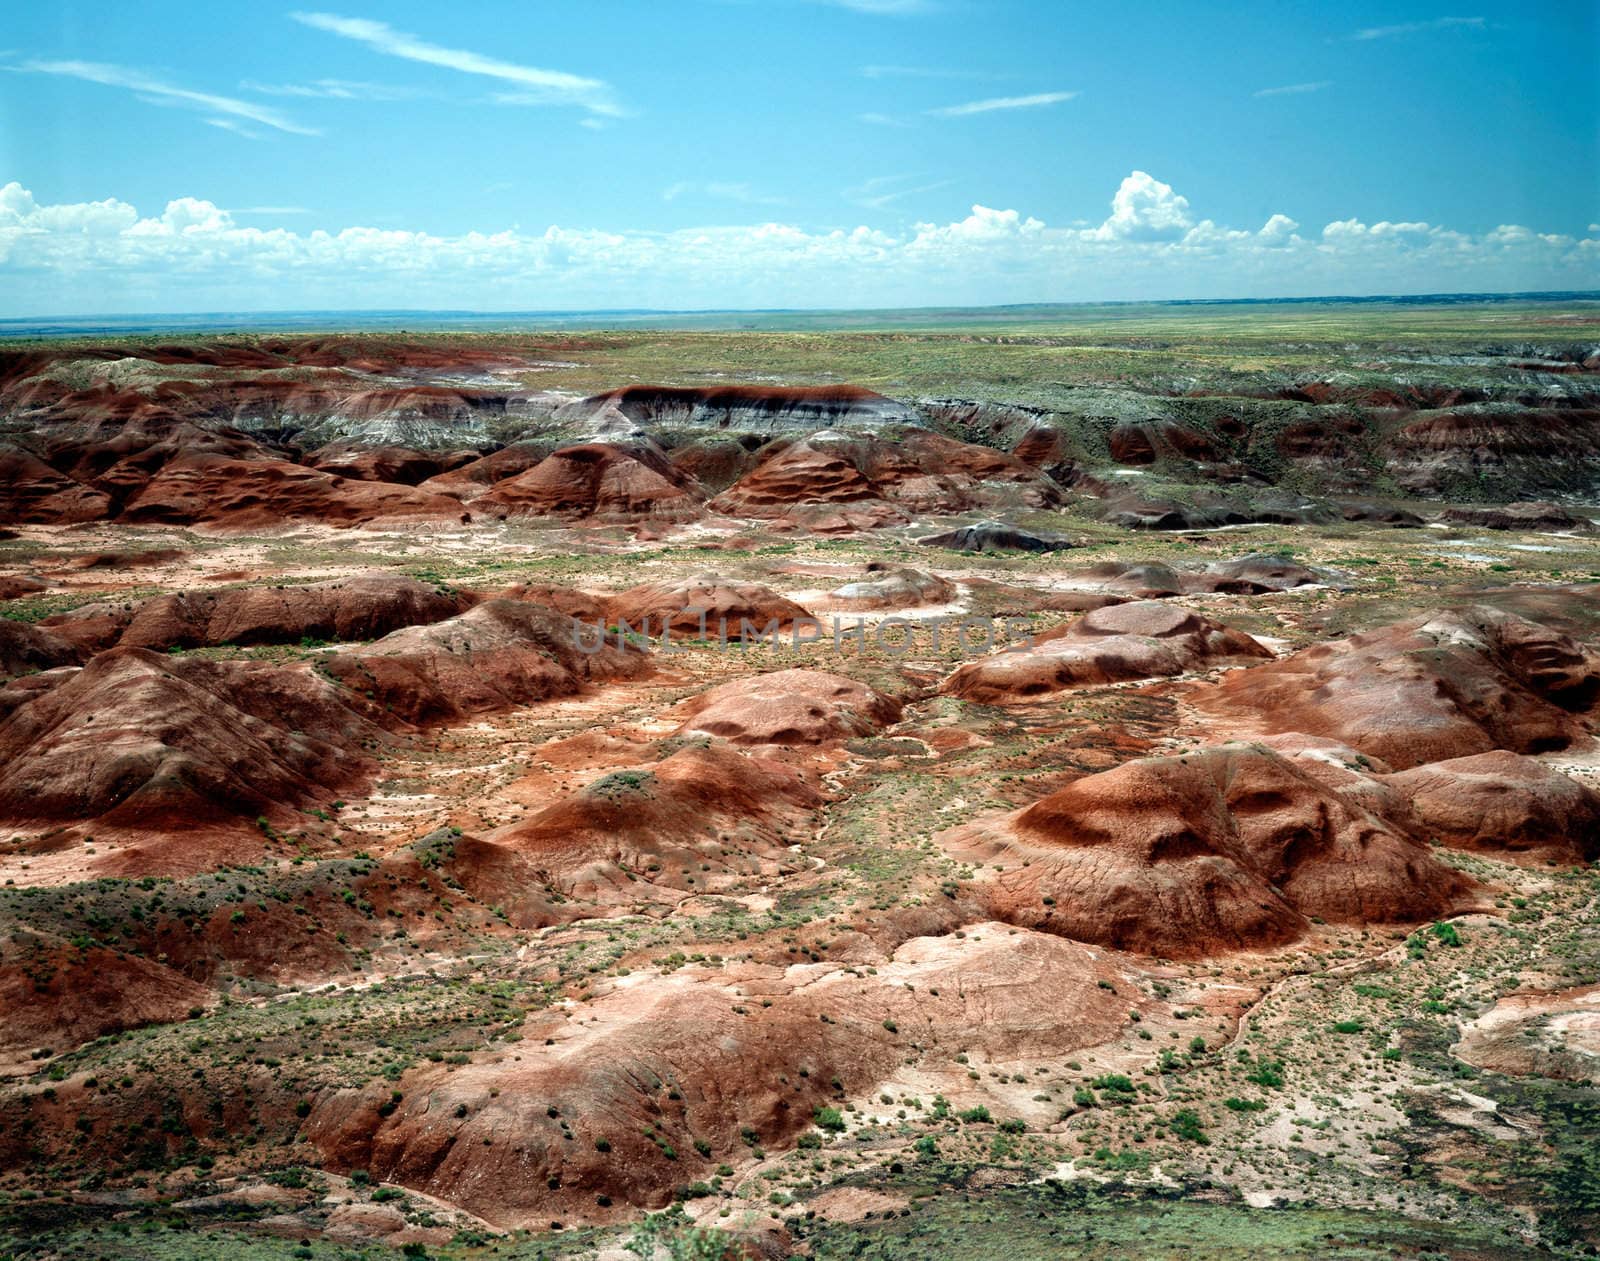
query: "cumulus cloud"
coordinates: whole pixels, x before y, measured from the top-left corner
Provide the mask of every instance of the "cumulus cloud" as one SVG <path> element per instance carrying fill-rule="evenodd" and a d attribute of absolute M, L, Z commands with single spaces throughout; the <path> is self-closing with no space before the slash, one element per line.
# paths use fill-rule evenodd
<path fill-rule="evenodd" d="M 1123 180 L 1112 201 L 1112 213 L 1095 232 L 1099 240 L 1151 241 L 1168 240 L 1181 236 L 1192 226 L 1187 198 L 1175 193 L 1171 186 L 1156 179 L 1145 172 L 1136 170 Z"/>
<path fill-rule="evenodd" d="M 1262 244 L 1277 246 L 1286 245 L 1298 239 L 1296 235 L 1299 225 L 1294 219 L 1280 213 L 1275 213 L 1270 217 L 1257 234 L 1258 239 Z"/>
<path fill-rule="evenodd" d="M 514 85 L 513 91 L 499 93 L 494 99 L 503 104 L 564 104 L 578 106 L 601 116 L 618 116 L 624 112 L 615 102 L 611 85 L 598 79 L 511 62 L 470 51 L 437 45 L 410 34 L 398 31 L 384 22 L 317 12 L 295 12 L 289 16 L 309 27 L 360 43 L 379 53 L 407 60 L 498 80 Z"/>
<path fill-rule="evenodd" d="M 0 316 L 99 312 L 435 307 L 478 310 L 889 306 L 1101 300 L 1600 288 L 1600 242 L 1509 224 L 1471 235 L 1426 222 L 1344 219 L 1307 233 L 1289 216 L 1275 213 L 1255 231 L 1194 217 L 1188 200 L 1146 172 L 1133 172 L 1120 184 L 1106 219 L 1097 225 L 1055 226 L 1017 209 L 977 205 L 953 223 L 919 222 L 897 233 L 864 225 L 821 229 L 780 222 L 689 228 L 667 232 L 613 232 L 557 226 L 444 234 L 356 225 L 337 231 L 251 225 L 208 199 L 182 196 L 151 215 L 117 199 L 49 206 L 15 181 L 0 188 Z M 918 186 L 907 174 L 873 185 L 868 198 Z"/>
<path fill-rule="evenodd" d="M 961 117 L 998 111 L 1044 107 L 1068 101 L 1079 95 L 1077 91 L 1059 91 L 1021 96 L 986 99 L 927 110 L 928 114 L 939 117 Z"/>
<path fill-rule="evenodd" d="M 274 108 L 225 96 L 182 88 L 140 71 L 114 64 L 73 60 L 31 60 L 8 68 L 16 71 L 72 78 L 130 91 L 148 103 L 175 106 L 207 113 L 207 123 L 252 136 L 256 134 L 241 126 L 241 119 L 284 132 L 307 136 L 320 135 L 317 130 L 302 125 Z"/>

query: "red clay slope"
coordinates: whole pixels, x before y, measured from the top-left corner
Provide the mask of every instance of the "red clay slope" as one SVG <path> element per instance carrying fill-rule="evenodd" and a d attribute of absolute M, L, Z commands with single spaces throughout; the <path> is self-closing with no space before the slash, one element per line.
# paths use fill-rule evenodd
<path fill-rule="evenodd" d="M 1081 940 L 1170 957 L 1202 957 L 1223 951 L 1278 946 L 1300 937 L 1312 917 L 1343 924 L 1412 922 L 1450 914 L 1473 888 L 1471 881 L 1435 860 L 1423 845 L 1275 753 L 1259 746 L 1223 746 L 1181 756 L 1145 759 L 1078 780 L 1001 821 L 964 828 L 941 838 L 955 857 L 1003 865 L 1003 871 L 981 877 L 976 891 L 997 918 Z"/>

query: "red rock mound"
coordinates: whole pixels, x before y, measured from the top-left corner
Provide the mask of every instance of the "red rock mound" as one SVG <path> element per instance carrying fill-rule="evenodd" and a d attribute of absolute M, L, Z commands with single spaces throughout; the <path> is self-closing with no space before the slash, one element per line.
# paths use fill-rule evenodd
<path fill-rule="evenodd" d="M 234 644 L 288 643 L 307 638 L 335 641 L 372 640 L 403 627 L 433 623 L 458 614 L 471 604 L 471 598 L 401 576 L 371 574 L 301 586 L 256 586 L 206 592 L 186 592 L 153 598 L 140 605 L 118 641 L 121 645 L 157 649 Z"/>
<path fill-rule="evenodd" d="M 1199 430 L 1166 419 L 1151 419 L 1143 422 L 1118 424 L 1107 437 L 1111 458 L 1119 464 L 1141 466 L 1154 464 L 1158 459 L 1193 460 L 1205 462 L 1216 462 L 1225 459 L 1224 453 L 1212 439 Z"/>
<path fill-rule="evenodd" d="M 1570 863 L 1591 862 L 1600 856 L 1600 794 L 1537 760 L 1502 750 L 1433 763 L 1387 777 L 1387 783 L 1407 797 L 1425 836 L 1447 846 L 1489 853 L 1519 855 Z"/>
<path fill-rule="evenodd" d="M 432 477 L 422 484 L 423 489 L 450 496 L 468 502 L 483 494 L 485 490 L 501 481 L 520 475 L 535 467 L 552 453 L 552 444 L 540 441 L 518 442 Z"/>
<path fill-rule="evenodd" d="M 618 1220 L 630 1206 L 663 1206 L 676 1186 L 710 1177 L 719 1162 L 741 1160 L 751 1141 L 776 1149 L 809 1129 L 817 1108 L 861 1097 L 908 1064 L 946 1069 L 958 1050 L 986 1060 L 1057 1056 L 1118 1037 L 1137 1008 L 1147 1020 L 1162 1010 L 1115 961 L 1076 943 L 984 923 L 969 926 L 965 937 L 916 937 L 873 959 L 875 974 L 837 964 L 686 966 L 660 978 L 641 974 L 605 982 L 577 1020 L 556 1008 L 536 1013 L 523 1025 L 517 1057 L 497 1053 L 452 1070 L 424 1065 L 395 1083 L 339 1093 L 316 1106 L 305 1130 L 332 1169 L 356 1168 L 458 1204 L 501 1226 Z M 1055 1118 L 1040 1107 L 1036 1124 Z M 392 1085 L 403 1097 L 390 1108 Z"/>
<path fill-rule="evenodd" d="M 909 431 L 897 442 L 875 435 L 849 435 L 826 429 L 801 440 L 772 442 L 758 453 L 756 466 L 711 502 L 712 510 L 738 516 L 790 519 L 816 529 L 816 520 L 837 521 L 837 528 L 872 528 L 905 520 L 905 513 L 962 512 L 979 508 L 1044 507 L 1059 502 L 1060 492 L 1053 482 L 1016 457 L 921 431 Z M 823 505 L 835 510 L 830 514 L 815 511 Z"/>
<path fill-rule="evenodd" d="M 47 628 L 0 617 L 0 677 L 12 677 L 55 668 L 59 666 L 80 664 L 87 655 L 78 645 Z"/>
<path fill-rule="evenodd" d="M 1401 769 L 1502 748 L 1525 754 L 1565 748 L 1588 734 L 1587 716 L 1600 696 L 1600 660 L 1558 631 L 1488 607 L 1476 606 L 1406 621 L 1346 640 L 1315 646 L 1273 663 L 1226 676 L 1214 690 L 1196 696 L 1197 706 L 1255 733 L 1301 732 L 1334 739 Z"/>
<path fill-rule="evenodd" d="M 855 528 L 870 528 L 906 520 L 903 515 L 883 502 L 882 493 L 856 465 L 856 441 L 826 430 L 801 441 L 769 444 L 756 468 L 710 502 L 711 510 L 731 515 L 763 518 L 784 517 L 797 508 L 825 505 L 850 509 L 840 520 L 861 523 Z"/>
<path fill-rule="evenodd" d="M 985 521 L 924 537 L 917 541 L 921 545 L 971 553 L 988 553 L 1014 551 L 1041 553 L 1066 549 L 1075 545 L 1069 540 L 1053 534 L 1038 534 L 996 521 Z"/>
<path fill-rule="evenodd" d="M 1600 442 L 1600 411 L 1590 407 L 1532 408 L 1509 410 L 1457 410 L 1422 413 L 1394 433 L 1384 445 L 1388 468 L 1403 489 L 1418 496 L 1433 497 L 1461 487 L 1502 484 L 1530 488 L 1536 493 L 1585 492 L 1593 487 Z"/>
<path fill-rule="evenodd" d="M 1469 507 L 1449 507 L 1441 515 L 1440 520 L 1445 523 L 1505 531 L 1570 532 L 1593 532 L 1595 525 L 1591 517 L 1578 515 L 1559 505 L 1546 502 L 1523 502 L 1500 505 Z"/>
<path fill-rule="evenodd" d="M 310 452 L 304 459 L 306 466 L 349 480 L 395 483 L 413 486 L 478 460 L 477 452 L 461 451 L 447 453 L 427 452 L 396 446 L 368 446 L 349 441 L 339 441 Z"/>
<path fill-rule="evenodd" d="M 21 451 L 0 449 L 0 523 L 68 524 L 102 519 L 111 511 L 110 496 L 63 475 L 36 457 Z"/>
<path fill-rule="evenodd" d="M 1005 866 L 977 887 L 994 916 L 1085 941 L 1172 957 L 1197 957 L 1225 950 L 1278 946 L 1303 934 L 1311 916 L 1338 923 L 1414 922 L 1450 913 L 1473 887 L 1469 880 L 1433 859 L 1426 847 L 1264 747 L 1226 746 L 1183 756 L 1145 759 L 1081 779 L 995 824 L 981 824 L 946 835 L 942 842 L 956 856 Z"/>
<path fill-rule="evenodd" d="M 63 1051 L 98 1037 L 149 1024 L 183 1020 L 192 1009 L 207 1006 L 211 991 L 160 964 L 101 946 L 79 947 L 26 932 L 0 940 L 0 1009 L 6 1016 L 0 1023 L 0 1058 L 41 1048 Z"/>
<path fill-rule="evenodd" d="M 810 619 L 809 611 L 765 586 L 708 572 L 682 580 L 645 584 L 607 598 L 606 609 L 612 622 L 624 622 L 641 633 L 659 635 L 664 626 L 677 635 L 716 639 L 724 633 L 734 640 L 748 623 L 751 635 L 763 633 L 770 624 L 787 631 L 795 622 Z"/>
<path fill-rule="evenodd" d="M 1330 576 L 1296 561 L 1291 556 L 1269 553 L 1253 553 L 1209 564 L 1198 578 L 1197 588 L 1231 594 L 1265 594 L 1325 583 Z"/>
<path fill-rule="evenodd" d="M 307 520 L 338 525 L 367 525 L 402 519 L 460 520 L 464 511 L 459 501 L 417 489 L 379 483 L 350 481 L 283 461 L 264 459 L 243 460 L 195 453 L 174 458 L 128 501 L 120 519 L 134 523 L 203 524 L 232 529 L 266 528 L 288 520 Z"/>
<path fill-rule="evenodd" d="M 804 669 L 789 669 L 741 679 L 711 689 L 687 703 L 688 718 L 681 731 L 719 736 L 741 745 L 811 745 L 871 734 L 900 719 L 901 704 L 867 686 L 840 675 Z"/>
<path fill-rule="evenodd" d="M 908 567 L 869 562 L 863 580 L 848 583 L 828 593 L 832 604 L 848 608 L 867 610 L 905 608 L 946 603 L 956 598 L 957 590 L 954 584 L 936 575 Z"/>
<path fill-rule="evenodd" d="M 698 517 L 704 494 L 688 475 L 676 468 L 652 442 L 617 444 L 598 442 L 559 449 L 525 472 L 498 482 L 473 501 L 474 508 L 500 516 L 557 516 L 605 521 L 639 519 L 686 520 Z"/>
<path fill-rule="evenodd" d="M 102 652 L 80 671 L 15 709 L 0 726 L 0 818 L 15 824 L 93 823 L 95 833 L 138 834 L 150 838 L 150 846 L 118 849 L 116 874 L 151 874 L 213 867 L 228 856 L 209 841 L 222 833 L 252 841 L 241 852 L 258 855 L 263 841 L 253 822 L 259 817 L 281 821 L 298 809 L 322 803 L 366 780 L 374 765 L 359 749 L 384 734 L 363 713 L 357 700 L 309 670 L 235 661 L 177 659 L 130 647 Z"/>
<path fill-rule="evenodd" d="M 723 744 L 683 749 L 653 765 L 615 771 L 522 822 L 491 834 L 488 839 L 531 859 L 543 882 L 587 902 L 636 904 L 661 889 L 674 901 L 697 894 L 716 893 L 766 881 L 809 865 L 789 847 L 815 828 L 810 816 L 822 799 L 798 772 L 778 762 L 750 757 Z"/>
<path fill-rule="evenodd" d="M 639 676 L 649 668 L 646 653 L 611 639 L 602 643 L 595 630 L 556 610 L 514 600 L 489 600 L 457 617 L 429 625 L 403 628 L 357 651 L 332 654 L 321 664 L 328 674 L 406 722 L 416 724 L 443 722 L 581 691 L 587 682 Z"/>
<path fill-rule="evenodd" d="M 982 704 L 1007 704 L 1039 698 L 1067 688 L 1100 685 L 1142 678 L 1169 677 L 1229 660 L 1271 657 L 1271 652 L 1249 636 L 1182 607 L 1153 601 L 1136 601 L 1093 610 L 1068 626 L 1036 638 L 1021 647 L 1002 651 L 961 666 L 940 686 L 942 692 Z"/>

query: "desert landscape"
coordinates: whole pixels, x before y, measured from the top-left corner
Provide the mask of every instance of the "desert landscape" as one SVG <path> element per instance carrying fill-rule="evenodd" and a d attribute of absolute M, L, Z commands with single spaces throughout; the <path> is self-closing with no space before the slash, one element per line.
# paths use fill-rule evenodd
<path fill-rule="evenodd" d="M 1550 299 L 1143 305 L 491 327 L 13 336 L 0 348 L 0 1256 L 38 1258 L 632 1257 L 1583 1256 L 1600 1245 L 1600 303 Z"/>

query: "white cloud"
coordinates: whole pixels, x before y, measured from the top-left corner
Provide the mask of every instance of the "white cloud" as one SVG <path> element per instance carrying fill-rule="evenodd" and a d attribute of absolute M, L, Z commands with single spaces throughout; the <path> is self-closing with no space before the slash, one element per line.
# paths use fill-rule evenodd
<path fill-rule="evenodd" d="M 872 125 L 902 128 L 912 125 L 904 119 L 878 112 L 867 112 L 858 115 L 858 120 Z"/>
<path fill-rule="evenodd" d="M 1350 38 L 1359 41 L 1368 41 L 1457 28 L 1482 29 L 1486 23 L 1485 18 L 1481 17 L 1450 17 L 1367 28 L 1355 32 Z"/>
<path fill-rule="evenodd" d="M 1600 243 L 1508 224 L 1476 236 L 1421 222 L 1339 220 L 1306 237 L 1287 215 L 1275 214 L 1254 231 L 1194 218 L 1187 200 L 1145 172 L 1124 179 L 1104 223 L 1056 227 L 1016 209 L 977 205 L 954 223 L 922 222 L 896 233 L 866 226 L 819 229 L 778 222 L 627 233 L 560 227 L 439 234 L 370 226 L 296 231 L 278 224 L 251 226 L 205 198 L 177 198 L 152 217 L 119 200 L 43 206 L 17 182 L 0 187 L 0 315 L 408 307 L 505 310 L 641 307 L 845 307 L 1099 300 L 1600 288 Z M 868 197 L 916 187 L 915 174 L 881 177 Z"/>
<path fill-rule="evenodd" d="M 845 190 L 844 198 L 858 205 L 873 209 L 882 209 L 899 200 L 944 188 L 955 182 L 952 178 L 920 183 L 913 182 L 925 177 L 917 175 L 893 175 L 870 178 L 854 188 Z"/>
<path fill-rule="evenodd" d="M 1299 240 L 1296 234 L 1300 225 L 1293 219 L 1280 213 L 1275 213 L 1270 217 L 1257 234 L 1257 238 L 1263 245 L 1276 246 L 1284 246 Z"/>
<path fill-rule="evenodd" d="M 1080 94 L 1075 91 L 1061 91 L 1013 97 L 993 98 L 933 109 L 926 112 L 930 115 L 944 117 L 961 117 L 997 111 L 1049 106 L 1071 100 Z"/>
<path fill-rule="evenodd" d="M 1297 95 L 1313 93 L 1323 90 L 1331 86 L 1333 81 L 1315 81 L 1261 89 L 1256 91 L 1252 95 L 1258 98 L 1262 98 L 1289 95 Z"/>
<path fill-rule="evenodd" d="M 357 100 L 390 102 L 413 99 L 422 94 L 415 89 L 393 85 L 329 78 L 325 78 L 302 84 L 265 84 L 250 80 L 240 81 L 241 90 L 269 96 L 315 99 Z"/>
<path fill-rule="evenodd" d="M 7 69 L 71 78 L 128 90 L 150 103 L 170 105 L 197 110 L 210 116 L 205 120 L 214 125 L 252 135 L 241 126 L 240 120 L 253 122 L 284 132 L 308 136 L 320 135 L 317 130 L 303 126 L 276 109 L 224 96 L 181 88 L 140 71 L 112 64 L 71 60 L 58 61 L 31 60 Z"/>
<path fill-rule="evenodd" d="M 679 181 L 664 190 L 662 196 L 665 201 L 674 201 L 686 195 L 697 195 L 707 198 L 731 201 L 747 204 L 778 205 L 784 203 L 784 198 L 759 192 L 746 183 L 730 181 L 713 181 L 705 182 Z"/>
<path fill-rule="evenodd" d="M 293 12 L 290 17 L 304 25 L 354 41 L 386 55 L 515 84 L 517 89 L 494 97 L 501 104 L 559 104 L 579 106 L 597 115 L 620 116 L 623 112 L 615 102 L 610 84 L 598 79 L 506 61 L 469 51 L 437 45 L 407 33 L 398 31 L 384 22 L 315 12 Z"/>
<path fill-rule="evenodd" d="M 1191 225 L 1188 201 L 1166 184 L 1137 169 L 1123 180 L 1112 200 L 1112 215 L 1094 232 L 1098 239 L 1140 241 L 1168 240 L 1181 236 Z"/>

